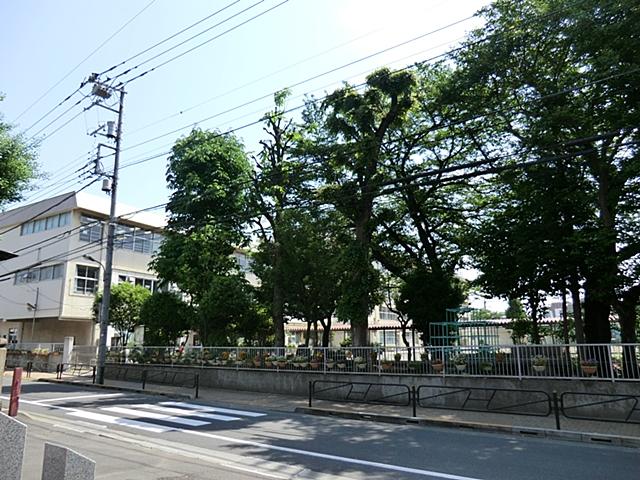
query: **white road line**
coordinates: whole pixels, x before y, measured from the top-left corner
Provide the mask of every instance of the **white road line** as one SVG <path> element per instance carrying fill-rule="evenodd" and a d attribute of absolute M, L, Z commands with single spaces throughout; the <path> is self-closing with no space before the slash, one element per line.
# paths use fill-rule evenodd
<path fill-rule="evenodd" d="M 52 402 L 65 401 L 81 399 L 92 398 L 104 398 L 122 396 L 125 394 L 121 393 L 113 393 L 111 394 L 97 394 L 77 396 L 70 397 L 50 398 L 52 399 L 37 400 L 34 402 L 39 403 Z"/>
<path fill-rule="evenodd" d="M 131 404 L 127 407 L 136 408 L 141 408 L 159 411 L 179 416 L 189 416 L 203 418 L 227 422 L 228 421 L 234 421 L 241 420 L 241 417 L 236 417 L 206 413 L 202 411 L 191 410 L 178 408 L 164 407 L 152 404 Z"/>
<path fill-rule="evenodd" d="M 267 414 L 254 412 L 230 409 L 209 406 L 189 403 L 183 402 L 160 402 L 161 405 L 177 406 L 178 407 L 188 408 L 201 411 L 209 412 L 213 412 L 224 413 L 234 415 L 238 415 L 250 417 L 259 417 L 264 416 Z"/>
<path fill-rule="evenodd" d="M 266 477 L 286 480 L 291 477 L 285 477 L 269 473 L 266 473 L 262 471 L 249 468 L 240 467 L 240 466 L 228 463 L 220 463 L 220 465 L 229 468 L 245 472 L 251 473 L 257 475 Z"/>
<path fill-rule="evenodd" d="M 103 407 L 101 410 L 128 415 L 132 415 L 138 417 L 148 418 L 158 420 L 184 425 L 195 427 L 208 425 L 212 422 L 195 420 L 173 416 L 139 410 L 121 407 Z"/>
<path fill-rule="evenodd" d="M 422 476 L 427 476 L 449 480 L 481 480 L 476 478 L 414 468 L 390 464 L 334 455 L 311 451 L 273 445 L 247 440 L 239 439 L 200 431 L 181 429 L 176 429 L 176 431 L 189 434 L 211 438 L 232 443 L 244 445 L 305 456 L 330 460 L 345 463 L 371 467 L 398 472 L 409 473 Z"/>
<path fill-rule="evenodd" d="M 130 427 L 152 432 L 155 433 L 163 433 L 174 429 L 150 423 L 116 417 L 87 411 L 76 410 L 74 411 L 68 412 L 68 415 L 81 418 L 105 423 Z"/>

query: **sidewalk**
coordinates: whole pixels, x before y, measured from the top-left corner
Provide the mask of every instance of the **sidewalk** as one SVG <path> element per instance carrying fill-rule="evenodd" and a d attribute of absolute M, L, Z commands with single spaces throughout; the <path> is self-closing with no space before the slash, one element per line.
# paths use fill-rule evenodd
<path fill-rule="evenodd" d="M 569 440 L 640 447 L 640 424 L 630 424 L 596 421 L 573 420 L 560 416 L 561 431 L 556 430 L 555 420 L 554 416 L 544 417 L 452 410 L 417 408 L 417 417 L 412 417 L 411 407 L 402 407 L 348 403 L 339 403 L 313 399 L 312 408 L 308 407 L 308 398 L 299 396 L 219 389 L 200 387 L 198 400 L 222 406 L 261 409 L 283 412 L 294 412 L 328 416 L 338 416 L 352 419 L 400 424 L 432 426 L 490 431 L 521 435 L 558 438 Z M 131 382 L 107 380 L 104 387 L 92 385 L 90 378 L 65 378 L 61 381 L 55 380 L 55 374 L 34 373 L 30 381 L 41 381 L 80 384 L 97 388 L 112 388 L 150 394 L 157 394 L 183 398 L 194 398 L 194 390 L 168 386 L 148 385 L 142 391 L 140 382 Z"/>

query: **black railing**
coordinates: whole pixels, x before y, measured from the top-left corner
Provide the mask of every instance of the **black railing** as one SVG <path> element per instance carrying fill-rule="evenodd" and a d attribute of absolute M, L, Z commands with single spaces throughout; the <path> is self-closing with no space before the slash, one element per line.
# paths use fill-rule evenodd
<path fill-rule="evenodd" d="M 59 380 L 63 378 L 63 376 L 80 377 L 91 378 L 93 383 L 95 384 L 96 376 L 96 366 L 91 364 L 75 363 L 61 363 L 56 366 L 56 378 Z"/>
<path fill-rule="evenodd" d="M 568 418 L 580 420 L 590 420 L 621 423 L 629 423 L 640 424 L 640 410 L 639 405 L 640 395 L 612 394 L 606 394 L 583 392 L 563 392 L 560 396 L 560 408 L 563 415 Z"/>
<path fill-rule="evenodd" d="M 418 387 L 417 406 L 424 408 L 435 408 L 453 410 L 459 410 L 532 416 L 549 416 L 552 412 L 552 405 L 550 396 L 545 391 L 531 390 L 509 389 L 492 388 L 440 386 L 422 385 Z"/>
<path fill-rule="evenodd" d="M 145 390 L 147 384 L 149 383 L 194 389 L 194 395 L 197 399 L 199 395 L 199 374 L 180 370 L 148 370 L 146 369 L 142 371 L 142 390 Z"/>
<path fill-rule="evenodd" d="M 310 383 L 310 404 L 312 399 L 370 404 L 401 406 L 408 406 L 412 404 L 413 399 L 411 388 L 403 384 L 376 383 L 370 382 L 348 382 L 317 380 Z M 321 385 L 329 385 L 324 387 Z"/>

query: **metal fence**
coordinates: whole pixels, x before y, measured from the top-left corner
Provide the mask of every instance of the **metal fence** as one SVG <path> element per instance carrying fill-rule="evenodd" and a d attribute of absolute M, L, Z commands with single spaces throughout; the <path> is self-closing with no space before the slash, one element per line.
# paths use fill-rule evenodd
<path fill-rule="evenodd" d="M 403 348 L 399 347 L 357 347 L 335 348 L 307 347 L 138 347 L 131 348 L 113 347 L 108 352 L 106 362 L 180 366 L 194 366 L 203 368 L 266 369 L 273 371 L 302 371 L 320 373 L 356 373 L 368 374 L 460 376 L 526 378 L 547 378 L 566 379 L 577 378 L 614 381 L 623 380 L 640 381 L 640 344 L 599 344 L 555 345 L 456 346 Z M 95 356 L 95 347 L 74 347 L 74 355 Z M 88 363 L 86 356 L 81 363 Z"/>

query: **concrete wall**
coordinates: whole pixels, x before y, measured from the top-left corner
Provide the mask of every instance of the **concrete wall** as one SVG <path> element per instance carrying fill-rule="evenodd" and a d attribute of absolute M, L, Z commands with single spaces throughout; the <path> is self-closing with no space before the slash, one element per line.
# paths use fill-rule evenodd
<path fill-rule="evenodd" d="M 151 371 L 170 369 L 199 374 L 201 387 L 207 387 L 304 396 L 308 395 L 309 382 L 316 380 L 346 382 L 370 382 L 390 385 L 389 389 L 380 389 L 380 394 L 391 394 L 400 391 L 391 384 L 401 384 L 418 387 L 425 385 L 436 389 L 440 387 L 519 389 L 544 391 L 550 396 L 555 392 L 586 392 L 590 394 L 630 395 L 640 396 L 640 382 L 622 381 L 613 382 L 600 380 L 579 379 L 567 380 L 541 379 L 521 379 L 482 377 L 453 377 L 398 375 L 357 374 L 322 374 L 310 372 L 280 371 L 252 369 L 238 370 L 231 368 L 198 368 L 177 366 L 171 367 L 136 365 L 107 366 L 106 378 L 115 378 L 118 369 L 122 378 L 122 368 L 127 370 L 127 380 L 141 381 L 143 369 Z M 629 410 L 628 402 L 616 402 L 607 406 L 606 418 L 617 418 Z M 603 411 L 600 406 L 589 412 L 581 408 L 580 413 L 602 416 Z M 513 394 L 511 401 L 518 402 L 522 399 L 526 399 L 526 394 Z M 593 397 L 592 401 L 602 401 L 603 397 Z M 571 406 L 573 400 L 567 397 L 567 406 Z M 584 402 L 586 397 L 581 396 L 579 401 Z M 458 401 L 452 397 L 452 403 Z"/>

